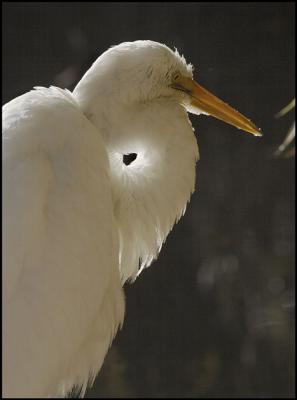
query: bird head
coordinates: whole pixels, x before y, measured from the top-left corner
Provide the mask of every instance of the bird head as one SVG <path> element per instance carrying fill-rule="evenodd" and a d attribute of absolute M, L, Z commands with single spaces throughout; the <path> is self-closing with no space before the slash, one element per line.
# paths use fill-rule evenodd
<path fill-rule="evenodd" d="M 83 96 L 84 88 L 90 100 L 92 91 L 96 97 L 104 91 L 108 97 L 118 100 L 121 104 L 130 104 L 134 102 L 145 102 L 159 98 L 169 98 L 183 105 L 189 113 L 210 115 L 256 136 L 261 136 L 261 131 L 247 118 L 223 101 L 197 83 L 193 77 L 193 65 L 187 64 L 184 57 L 179 54 L 177 50 L 173 51 L 165 45 L 157 42 L 146 40 L 140 40 L 133 42 L 127 42 L 112 47 L 99 57 L 77 86 L 74 92 Z M 100 79 L 102 75 L 106 77 L 106 84 L 99 88 L 93 83 L 96 76 Z M 96 103 L 92 98 L 92 104 Z"/>

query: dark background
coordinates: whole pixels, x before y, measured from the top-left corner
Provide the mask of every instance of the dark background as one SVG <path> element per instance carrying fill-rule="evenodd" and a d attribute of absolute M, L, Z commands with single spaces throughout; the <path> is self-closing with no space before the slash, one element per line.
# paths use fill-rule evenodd
<path fill-rule="evenodd" d="M 157 261 L 132 285 L 125 285 L 127 306 L 124 327 L 116 338 L 93 388 L 87 392 L 87 397 L 141 397 L 156 396 L 207 397 L 264 396 L 294 397 L 295 338 L 294 321 L 295 310 L 294 269 L 295 253 L 295 158 L 272 158 L 274 151 L 284 138 L 294 118 L 292 113 L 278 120 L 273 116 L 294 97 L 295 78 L 294 23 L 295 5 L 291 2 L 243 3 L 139 3 L 73 3 L 25 3 L 3 3 L 3 103 L 29 90 L 35 85 L 48 86 L 52 84 L 72 89 L 85 71 L 97 57 L 111 45 L 130 40 L 152 39 L 177 48 L 195 67 L 196 80 L 248 116 L 264 131 L 264 137 L 259 139 L 243 133 L 212 118 L 190 117 L 197 132 L 201 158 L 197 166 L 197 188 L 185 215 L 169 236 Z"/>

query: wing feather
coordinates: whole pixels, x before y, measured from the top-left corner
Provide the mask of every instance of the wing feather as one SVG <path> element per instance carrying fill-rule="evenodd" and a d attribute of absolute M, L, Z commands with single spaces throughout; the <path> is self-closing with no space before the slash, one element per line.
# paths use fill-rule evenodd
<path fill-rule="evenodd" d="M 91 376 L 96 374 L 101 365 L 113 335 L 123 318 L 124 312 L 123 294 L 118 273 L 118 239 L 113 214 L 107 153 L 101 135 L 85 117 L 69 93 L 53 87 L 29 92 L 5 105 L 3 109 L 3 236 L 4 261 L 3 274 L 4 303 L 3 308 L 3 345 L 4 350 L 3 369 L 4 395 L 41 397 L 51 395 L 55 396 L 75 385 L 85 386 Z"/>

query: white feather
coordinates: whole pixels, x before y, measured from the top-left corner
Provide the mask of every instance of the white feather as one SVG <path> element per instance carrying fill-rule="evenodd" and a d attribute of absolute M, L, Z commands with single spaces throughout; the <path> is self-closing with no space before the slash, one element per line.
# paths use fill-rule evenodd
<path fill-rule="evenodd" d="M 73 93 L 56 88 L 39 88 L 13 100 L 3 107 L 3 247 L 4 251 L 3 288 L 3 397 L 63 397 L 75 386 L 83 393 L 99 371 L 109 346 L 124 318 L 124 298 L 122 286 L 127 279 L 135 279 L 144 266 L 148 266 L 157 255 L 170 230 L 184 212 L 195 184 L 195 164 L 198 157 L 198 150 L 192 127 L 179 98 L 173 96 L 163 81 L 177 68 L 190 77 L 191 69 L 180 56 L 162 45 L 147 40 L 115 46 L 102 55 L 81 80 Z M 137 153 L 137 159 L 128 166 L 121 161 L 125 153 Z"/>

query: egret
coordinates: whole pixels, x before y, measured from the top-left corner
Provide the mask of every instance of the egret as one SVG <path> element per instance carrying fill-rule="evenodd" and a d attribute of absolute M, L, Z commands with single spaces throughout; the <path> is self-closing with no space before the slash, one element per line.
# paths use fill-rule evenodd
<path fill-rule="evenodd" d="M 118 328 L 122 325 L 125 307 L 123 285 L 126 281 L 133 281 L 157 256 L 170 230 L 183 214 L 194 188 L 198 146 L 187 112 L 212 115 L 238 128 L 259 136 L 261 131 L 249 120 L 209 92 L 193 80 L 193 69 L 177 51 L 170 50 L 166 45 L 151 41 L 134 41 L 112 47 L 102 54 L 85 74 L 72 92 L 55 87 L 45 88 L 39 86 L 3 105 L 3 392 L 3 397 L 62 397 L 75 387 L 82 395 L 95 378 Z"/>

